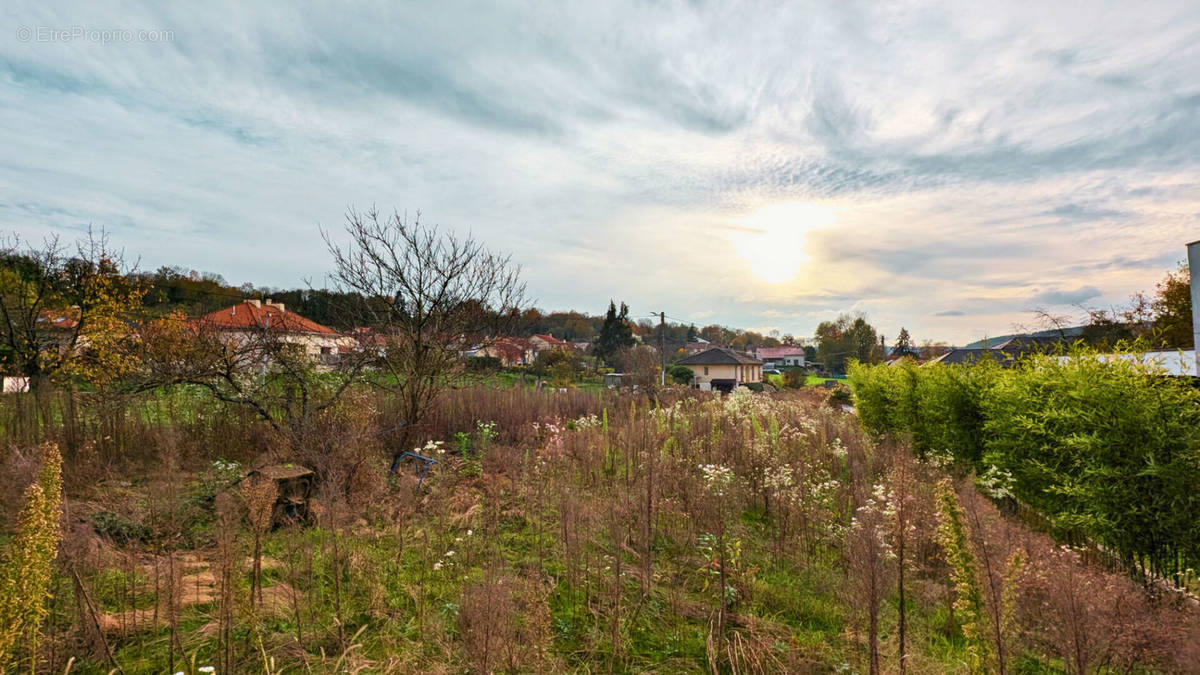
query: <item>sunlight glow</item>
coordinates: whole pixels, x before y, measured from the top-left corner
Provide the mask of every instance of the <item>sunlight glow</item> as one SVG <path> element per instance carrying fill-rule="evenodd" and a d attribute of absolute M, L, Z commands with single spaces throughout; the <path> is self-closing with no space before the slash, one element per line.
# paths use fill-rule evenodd
<path fill-rule="evenodd" d="M 807 234 L 811 231 L 831 226 L 835 221 L 835 213 L 831 207 L 812 202 L 793 202 L 766 205 L 760 208 L 753 214 L 737 222 L 739 229 L 731 234 L 731 239 L 737 252 L 749 265 L 756 276 L 769 283 L 781 283 L 793 279 L 810 256 L 804 251 Z"/>

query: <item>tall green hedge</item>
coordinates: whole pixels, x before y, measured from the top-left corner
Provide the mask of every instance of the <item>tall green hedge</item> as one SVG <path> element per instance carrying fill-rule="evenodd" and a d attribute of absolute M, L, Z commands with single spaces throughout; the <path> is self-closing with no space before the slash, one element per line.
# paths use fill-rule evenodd
<path fill-rule="evenodd" d="M 922 456 L 930 454 L 948 454 L 958 460 L 977 464 L 981 461 L 984 450 L 983 395 L 993 384 L 1002 371 L 994 361 L 986 360 L 970 368 L 954 366 L 923 366 L 907 361 L 892 366 L 853 364 L 850 370 L 850 377 L 860 418 L 867 429 L 878 434 L 901 432 L 911 434 L 914 449 Z"/>
<path fill-rule="evenodd" d="M 944 365 L 852 366 L 850 373 L 860 418 L 865 427 L 876 434 L 908 434 L 917 453 L 948 455 L 973 470 L 999 480 L 1014 497 L 1043 514 L 1062 537 L 1086 537 L 1161 575 L 1200 563 L 1200 395 L 1186 378 L 1169 378 L 1134 363 L 1077 352 L 1069 357 L 1038 356 L 1025 359 L 1009 370 L 987 361 L 972 366 Z"/>

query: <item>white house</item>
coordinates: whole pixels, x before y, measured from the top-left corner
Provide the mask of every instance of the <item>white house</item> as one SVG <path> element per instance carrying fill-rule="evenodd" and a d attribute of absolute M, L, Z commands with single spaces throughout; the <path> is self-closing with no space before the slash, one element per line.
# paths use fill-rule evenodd
<path fill-rule="evenodd" d="M 783 367 L 802 367 L 806 364 L 804 351 L 803 347 L 795 346 L 783 346 L 781 347 L 761 347 L 756 350 L 755 356 L 762 361 L 763 368 L 768 369 Z"/>

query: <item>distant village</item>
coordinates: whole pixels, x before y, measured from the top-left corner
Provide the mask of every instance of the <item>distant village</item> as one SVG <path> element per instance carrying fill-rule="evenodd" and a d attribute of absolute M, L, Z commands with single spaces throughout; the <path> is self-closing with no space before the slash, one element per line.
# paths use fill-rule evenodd
<path fill-rule="evenodd" d="M 538 386 L 635 387 L 656 384 L 729 392 L 741 386 L 756 390 L 813 385 L 831 386 L 844 378 L 849 361 L 896 364 L 903 361 L 969 365 L 987 359 L 1007 368 L 1029 354 L 1063 352 L 1080 343 L 1102 350 L 1140 338 L 1144 345 L 1137 355 L 1119 357 L 1149 360 L 1173 376 L 1199 373 L 1191 345 L 1192 327 L 1190 274 L 1185 266 L 1160 283 L 1158 299 L 1143 299 L 1122 313 L 1092 311 L 1086 324 L 1068 326 L 1063 317 L 1049 317 L 1050 327 L 987 338 L 959 347 L 928 341 L 916 345 L 905 328 L 891 343 L 861 316 L 844 315 L 819 325 L 813 337 L 756 333 L 713 324 L 702 327 L 666 319 L 665 314 L 630 318 L 626 305 L 611 303 L 607 315 L 593 316 L 577 312 L 544 312 L 530 307 L 508 321 L 509 333 L 465 334 L 450 342 L 466 370 L 482 376 L 504 374 Z M 264 333 L 306 355 L 316 370 L 335 370 L 351 356 L 385 348 L 385 339 L 376 332 L 350 324 L 334 308 L 357 300 L 323 290 L 278 291 L 228 286 L 219 276 L 166 268 L 132 279 L 150 289 L 141 300 L 150 312 L 181 314 L 194 331 L 208 334 L 227 344 L 246 346 Z M 82 353 L 90 348 L 88 336 L 79 332 L 79 308 L 40 308 L 33 330 L 57 349 Z M 29 388 L 28 378 L 6 367 L 1 390 L 16 393 Z"/>

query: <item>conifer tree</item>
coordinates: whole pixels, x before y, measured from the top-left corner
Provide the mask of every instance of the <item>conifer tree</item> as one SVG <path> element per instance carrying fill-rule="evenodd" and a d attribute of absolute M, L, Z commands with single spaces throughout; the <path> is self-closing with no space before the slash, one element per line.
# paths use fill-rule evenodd
<path fill-rule="evenodd" d="M 914 351 L 911 342 L 911 337 L 906 328 L 902 327 L 896 341 L 894 349 L 894 353 L 899 356 L 911 355 Z"/>
<path fill-rule="evenodd" d="M 619 311 L 614 301 L 610 300 L 610 304 L 608 309 L 595 346 L 595 354 L 609 363 L 620 350 L 631 347 L 636 343 L 628 317 L 628 307 L 623 301 L 620 305 Z"/>

